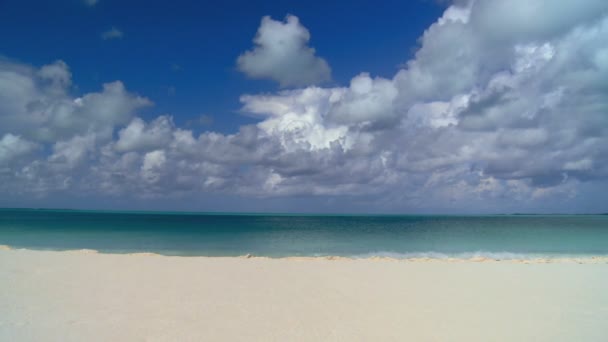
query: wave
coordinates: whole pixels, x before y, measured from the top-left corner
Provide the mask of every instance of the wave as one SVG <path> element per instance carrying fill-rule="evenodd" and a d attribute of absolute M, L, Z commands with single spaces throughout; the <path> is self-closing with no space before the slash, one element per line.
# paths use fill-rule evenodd
<path fill-rule="evenodd" d="M 400 252 L 384 251 L 379 251 L 373 252 L 352 255 L 351 258 L 382 258 L 405 259 L 427 258 L 432 259 L 461 259 L 484 258 L 499 260 L 513 260 L 520 259 L 543 258 L 568 257 L 574 257 L 574 255 L 544 254 L 534 253 L 495 252 L 487 251 L 464 252 L 454 253 L 448 253 L 431 251 L 421 252 L 408 252 L 404 253 Z"/>
<path fill-rule="evenodd" d="M 108 251 L 103 251 L 92 249 L 40 249 L 18 248 L 8 245 L 0 245 L 0 250 L 25 250 L 55 252 L 63 252 L 85 254 L 117 254 L 131 256 L 157 256 L 180 257 L 225 258 L 266 259 L 309 260 L 373 260 L 396 261 L 424 261 L 463 262 L 498 262 L 502 261 L 528 263 L 608 263 L 608 254 L 562 254 L 556 253 L 552 254 L 501 252 L 483 251 L 452 253 L 446 253 L 433 251 L 421 252 L 408 252 L 404 253 L 389 251 L 380 251 L 348 255 L 317 254 L 303 255 L 267 255 L 263 254 L 225 255 L 170 254 L 147 251 L 124 252 Z"/>
<path fill-rule="evenodd" d="M 564 261 L 604 261 L 608 262 L 608 255 L 582 254 L 560 254 L 556 253 L 552 254 L 503 252 L 483 251 L 452 253 L 434 252 L 436 251 L 402 253 L 389 251 L 380 251 L 367 253 L 350 255 L 354 259 L 383 259 L 406 260 L 424 260 L 473 261 L 530 261 L 541 262 Z"/>

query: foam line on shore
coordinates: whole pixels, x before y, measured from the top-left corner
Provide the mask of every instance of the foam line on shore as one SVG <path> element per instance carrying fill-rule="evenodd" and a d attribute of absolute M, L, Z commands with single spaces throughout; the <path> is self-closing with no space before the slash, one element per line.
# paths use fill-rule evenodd
<path fill-rule="evenodd" d="M 338 256 L 334 255 L 316 256 L 293 256 L 273 257 L 247 254 L 239 256 L 201 256 L 193 255 L 189 256 L 169 255 L 151 252 L 118 253 L 106 252 L 90 249 L 54 250 L 41 250 L 22 248 L 17 248 L 7 245 L 0 245 L 0 251 L 13 251 L 28 250 L 55 253 L 98 254 L 109 255 L 123 255 L 137 257 L 202 258 L 213 259 L 236 259 L 269 260 L 310 261 L 349 261 L 353 262 L 360 261 L 403 262 L 436 262 L 459 263 L 466 262 L 477 263 L 506 262 L 528 264 L 576 263 L 581 264 L 608 264 L 608 256 L 604 255 L 574 256 L 560 257 L 562 256 L 541 257 L 535 256 L 526 258 L 524 254 L 518 254 L 508 258 L 500 258 L 475 254 L 469 257 L 453 257 L 446 255 L 433 254 L 435 256 L 416 256 L 413 254 L 403 255 L 402 257 L 390 256 L 385 256 L 370 254 L 355 256 Z"/>

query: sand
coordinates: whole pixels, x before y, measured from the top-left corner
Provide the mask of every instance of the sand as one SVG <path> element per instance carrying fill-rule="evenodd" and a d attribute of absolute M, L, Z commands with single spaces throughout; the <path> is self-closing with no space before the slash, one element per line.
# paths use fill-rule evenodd
<path fill-rule="evenodd" d="M 399 261 L 393 260 L 307 259 L 171 257 L 148 254 L 129 255 L 103 254 L 92 252 L 64 252 L 0 249 L 0 341 L 608 341 L 608 265 L 604 262 L 558 262 L 546 263 L 451 261 Z"/>

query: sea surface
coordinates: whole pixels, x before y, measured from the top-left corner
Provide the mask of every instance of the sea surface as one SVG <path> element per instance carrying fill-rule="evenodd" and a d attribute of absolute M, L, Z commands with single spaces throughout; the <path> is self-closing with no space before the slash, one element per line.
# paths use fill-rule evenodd
<path fill-rule="evenodd" d="M 608 256 L 608 215 L 505 215 L 483 216 L 313 215 L 177 213 L 159 212 L 119 212 L 17 209 L 0 209 L 0 244 L 18 248 L 49 250 L 91 249 L 108 253 L 152 252 L 167 255 L 194 256 L 239 256 L 247 254 L 272 257 L 302 256 L 391 257 L 399 258 L 422 257 L 442 258 L 447 257 L 468 258 L 477 256 L 504 259 L 543 257 L 569 257 Z"/>

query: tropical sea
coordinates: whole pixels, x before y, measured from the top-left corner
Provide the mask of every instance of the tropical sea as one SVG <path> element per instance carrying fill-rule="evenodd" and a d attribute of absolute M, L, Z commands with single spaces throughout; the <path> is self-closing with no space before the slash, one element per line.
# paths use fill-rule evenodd
<path fill-rule="evenodd" d="M 138 212 L 80 211 L 68 210 L 0 209 L 0 244 L 16 248 L 47 250 L 90 249 L 105 253 L 126 253 L 149 252 L 167 255 L 192 256 L 237 256 L 248 255 L 275 257 L 304 256 L 384 257 L 405 258 L 423 257 L 440 258 L 460 258 L 485 257 L 497 259 L 608 256 L 608 215 L 499 215 L 477 216 L 351 215 L 228 214 L 216 213 Z"/>

